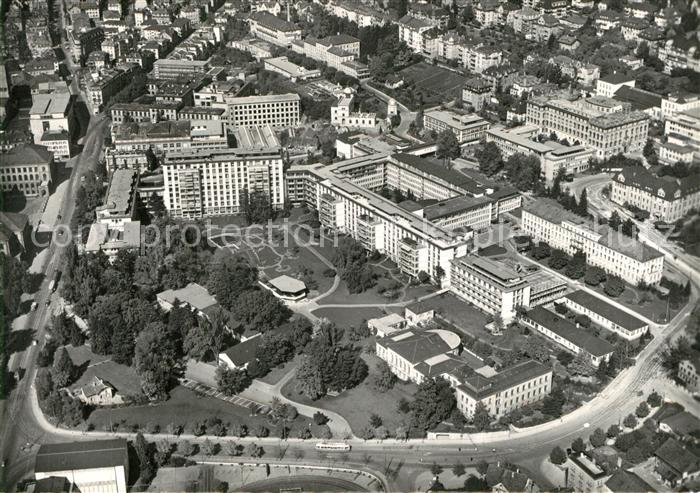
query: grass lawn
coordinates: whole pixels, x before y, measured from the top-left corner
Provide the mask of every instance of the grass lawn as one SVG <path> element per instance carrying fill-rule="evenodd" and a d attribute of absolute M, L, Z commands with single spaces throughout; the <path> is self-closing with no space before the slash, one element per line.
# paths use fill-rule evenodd
<path fill-rule="evenodd" d="M 379 318 L 389 313 L 381 309 L 373 307 L 346 307 L 339 308 L 335 307 L 333 308 L 321 308 L 311 312 L 318 317 L 324 317 L 336 323 L 337 327 L 346 328 L 353 326 L 356 327 L 360 325 L 365 321 L 372 318 Z M 401 308 L 394 308 L 392 312 L 401 313 Z"/>
<path fill-rule="evenodd" d="M 145 406 L 132 406 L 109 409 L 98 409 L 92 412 L 88 419 L 88 423 L 94 425 L 96 430 L 104 430 L 110 423 L 118 424 L 121 430 L 128 429 L 135 425 L 143 428 L 149 423 L 157 424 L 164 431 L 171 422 L 183 426 L 186 432 L 190 432 L 192 427 L 195 422 L 218 416 L 226 424 L 238 423 L 247 425 L 250 434 L 254 434 L 255 429 L 262 425 L 268 428 L 271 436 L 276 436 L 276 426 L 263 416 L 251 416 L 245 408 L 210 397 L 201 395 L 189 389 L 179 386 L 171 391 L 170 399 L 164 402 Z M 289 436 L 296 436 L 298 430 L 308 425 L 308 418 L 298 417 L 288 425 L 291 430 Z"/>
<path fill-rule="evenodd" d="M 667 309 L 669 314 L 669 321 L 683 308 L 680 306 L 675 308 L 671 305 L 667 306 L 667 301 L 659 298 L 652 292 L 648 293 L 645 300 L 642 294 L 637 288 L 628 285 L 623 293 L 616 298 L 609 297 L 604 291 L 604 284 L 592 288 L 604 296 L 627 307 L 637 313 L 655 322 L 661 321 L 666 317 Z"/>
<path fill-rule="evenodd" d="M 379 359 L 375 355 L 364 353 L 363 357 L 369 366 L 369 375 L 365 381 L 355 388 L 347 390 L 336 396 L 327 396 L 315 401 L 310 400 L 304 395 L 295 390 L 297 381 L 294 377 L 281 389 L 284 396 L 301 403 L 311 405 L 339 413 L 347 420 L 355 434 L 359 434 L 360 430 L 367 425 L 371 414 L 375 413 L 381 417 L 389 432 L 393 435 L 397 427 L 405 425 L 409 417 L 398 412 L 397 406 L 400 399 L 405 398 L 410 401 L 417 388 L 414 383 L 398 383 L 389 392 L 378 392 L 372 388 L 369 382 L 376 369 Z"/>
<path fill-rule="evenodd" d="M 299 360 L 299 354 L 294 359 L 279 366 L 272 369 L 268 374 L 263 377 L 258 379 L 268 384 L 273 385 L 277 384 L 285 375 L 297 367 Z"/>

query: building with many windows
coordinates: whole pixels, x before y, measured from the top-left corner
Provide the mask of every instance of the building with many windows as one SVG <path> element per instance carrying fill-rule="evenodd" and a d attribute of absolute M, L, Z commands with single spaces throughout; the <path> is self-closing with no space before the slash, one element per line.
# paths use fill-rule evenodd
<path fill-rule="evenodd" d="M 475 114 L 461 114 L 446 110 L 435 108 L 424 112 L 423 122 L 426 129 L 433 130 L 439 133 L 445 130 L 451 130 L 460 143 L 471 141 L 475 141 L 481 139 L 490 126 L 489 122 Z"/>
<path fill-rule="evenodd" d="M 585 253 L 587 263 L 601 268 L 609 274 L 615 275 L 635 286 L 643 282 L 648 285 L 655 285 L 660 282 L 663 272 L 664 258 L 662 253 L 643 243 L 604 226 L 593 223 L 589 220 L 564 209 L 559 203 L 551 199 L 542 198 L 523 207 L 522 220 L 522 232 L 531 235 L 534 241 L 547 242 L 551 247 L 561 249 L 572 255 L 580 250 Z"/>
<path fill-rule="evenodd" d="M 621 205 L 632 205 L 648 212 L 653 220 L 660 220 L 671 223 L 686 216 L 691 210 L 700 209 L 700 176 L 692 174 L 685 178 L 681 179 L 670 176 L 658 177 L 644 167 L 628 167 L 619 172 L 613 179 L 610 197 L 612 201 Z"/>
<path fill-rule="evenodd" d="M 520 317 L 522 323 L 573 353 L 585 357 L 593 366 L 597 367 L 604 361 L 608 361 L 615 349 L 613 345 L 603 339 L 596 336 L 592 329 L 586 328 L 572 322 L 541 306 L 537 306 Z"/>
<path fill-rule="evenodd" d="M 301 39 L 302 32 L 301 28 L 290 22 L 288 22 L 268 12 L 254 12 L 248 18 L 251 34 L 256 37 L 282 47 L 289 48 L 295 40 Z"/>
<path fill-rule="evenodd" d="M 573 452 L 569 455 L 565 466 L 567 470 L 566 486 L 574 491 L 599 492 L 607 491 L 605 484 L 610 478 L 611 474 L 606 472 L 601 465 L 597 464 L 593 456 L 586 452 Z"/>
<path fill-rule="evenodd" d="M 486 133 L 486 140 L 496 143 L 505 159 L 516 153 L 538 156 L 540 163 L 541 174 L 549 187 L 554 179 L 562 170 L 568 176 L 577 174 L 587 170 L 590 166 L 589 162 L 594 153 L 592 148 L 581 145 L 564 145 L 554 141 L 547 141 L 543 143 L 533 139 L 538 133 L 538 128 L 528 125 L 507 130 L 501 129 L 489 129 Z"/>
<path fill-rule="evenodd" d="M 114 152 L 122 152 L 145 151 L 150 149 L 157 153 L 172 152 L 184 150 L 209 149 L 220 149 L 228 147 L 228 132 L 225 124 L 220 121 L 200 121 L 178 120 L 176 121 L 162 121 L 157 123 L 143 122 L 122 123 L 124 124 L 112 126 L 112 139 Z"/>
<path fill-rule="evenodd" d="M 48 196 L 54 176 L 54 155 L 44 147 L 34 144 L 26 143 L 14 147 L 0 155 L 0 185 L 3 193 L 19 192 L 28 197 L 41 195 Z"/>
<path fill-rule="evenodd" d="M 630 105 L 613 101 L 603 97 L 597 97 L 572 101 L 565 99 L 552 99 L 547 96 L 538 96 L 528 100 L 526 114 L 526 123 L 537 126 L 540 132 L 546 134 L 554 133 L 560 140 L 565 138 L 570 142 L 594 148 L 596 158 L 605 159 L 620 153 L 641 152 L 646 143 L 650 118 L 643 112 L 630 110 Z"/>
<path fill-rule="evenodd" d="M 678 136 L 684 139 L 689 147 L 693 149 L 695 159 L 700 161 L 700 107 L 696 107 L 675 114 L 667 118 L 665 124 L 665 135 L 671 135 Z"/>
<path fill-rule="evenodd" d="M 436 26 L 425 20 L 414 17 L 410 15 L 406 15 L 398 21 L 399 33 L 399 41 L 404 41 L 413 52 L 427 56 L 432 56 L 432 50 L 430 47 L 430 40 L 434 39 L 427 34 Z"/>
<path fill-rule="evenodd" d="M 609 303 L 600 297 L 595 296 L 584 290 L 578 290 L 568 294 L 559 301 L 575 312 L 588 316 L 592 322 L 610 331 L 627 340 L 633 340 L 637 339 L 649 331 L 649 324 L 637 317 Z"/>
<path fill-rule="evenodd" d="M 300 117 L 300 95 L 293 93 L 288 94 L 256 96 L 236 97 L 225 97 L 222 106 L 226 108 L 224 119 L 231 129 L 241 126 L 262 126 L 269 125 L 275 128 L 286 127 L 294 127 L 299 125 Z M 220 106 L 216 102 L 212 106 Z"/>
<path fill-rule="evenodd" d="M 344 33 L 319 39 L 308 37 L 303 40 L 296 40 L 292 45 L 293 50 L 313 59 L 317 60 L 340 71 L 358 79 L 363 79 L 369 77 L 369 69 L 366 65 L 358 61 L 360 54 L 360 40 Z"/>
<path fill-rule="evenodd" d="M 31 131 L 34 139 L 34 143 L 45 146 L 48 150 L 54 153 L 54 158 L 58 161 L 68 160 L 71 156 L 71 141 L 74 129 L 73 99 L 70 93 L 55 92 L 47 94 L 37 94 L 33 96 L 33 103 L 29 113 Z"/>
<path fill-rule="evenodd" d="M 285 202 L 283 168 L 283 162 L 278 141 L 270 127 L 241 127 L 234 133 L 238 147 L 227 149 L 193 150 L 166 153 L 163 164 L 164 188 L 164 205 L 173 217 L 196 217 L 240 213 L 251 193 L 264 193 L 272 207 L 278 209 L 283 208 Z"/>
<path fill-rule="evenodd" d="M 678 368 L 677 375 L 680 381 L 684 382 L 689 391 L 694 392 L 700 391 L 700 365 L 697 358 L 693 360 L 684 360 L 679 363 Z M 699 356 L 696 352 L 694 356 Z"/>
<path fill-rule="evenodd" d="M 460 339 L 457 334 L 443 329 L 422 329 L 415 326 L 402 331 L 392 332 L 387 336 L 378 338 L 376 342 L 376 355 L 386 362 L 393 373 L 402 380 L 420 383 L 427 378 L 445 378 L 454 389 L 458 409 L 468 418 L 472 418 L 478 404 L 484 405 L 492 418 L 497 419 L 515 410 L 543 399 L 551 392 L 552 380 L 552 369 L 533 360 L 527 360 L 498 372 L 488 366 L 479 358 L 461 349 Z"/>

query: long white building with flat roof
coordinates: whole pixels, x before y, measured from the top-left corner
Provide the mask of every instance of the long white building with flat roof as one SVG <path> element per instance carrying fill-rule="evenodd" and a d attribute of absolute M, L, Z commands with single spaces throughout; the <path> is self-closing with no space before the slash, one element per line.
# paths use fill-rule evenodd
<path fill-rule="evenodd" d="M 300 98 L 298 94 L 291 93 L 289 94 L 237 97 L 224 97 L 224 103 L 212 103 L 212 107 L 223 107 L 227 110 L 223 117 L 230 129 L 242 126 L 260 126 L 269 125 L 275 128 L 285 128 L 298 126 L 300 121 Z"/>
<path fill-rule="evenodd" d="M 635 286 L 643 282 L 648 285 L 655 285 L 660 282 L 663 272 L 664 258 L 662 253 L 641 242 L 613 231 L 607 226 L 595 225 L 589 220 L 564 209 L 559 203 L 552 199 L 541 198 L 523 207 L 522 218 L 522 232 L 533 237 L 533 241 L 542 241 L 548 243 L 551 247 L 561 249 L 572 255 L 579 250 L 585 252 L 587 263 L 601 268 L 609 274 L 615 275 Z"/>

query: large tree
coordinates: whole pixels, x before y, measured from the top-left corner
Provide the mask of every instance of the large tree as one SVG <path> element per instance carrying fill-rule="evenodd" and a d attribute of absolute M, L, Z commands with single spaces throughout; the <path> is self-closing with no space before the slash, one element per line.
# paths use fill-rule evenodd
<path fill-rule="evenodd" d="M 414 396 L 414 400 L 410 405 L 412 426 L 423 431 L 429 430 L 434 428 L 444 420 L 448 419 L 456 405 L 456 400 L 452 388 L 447 380 L 440 378 L 426 378 L 419 386 Z"/>
<path fill-rule="evenodd" d="M 62 347 L 58 349 L 54 358 L 54 362 L 51 374 L 51 378 L 55 388 L 58 389 L 69 386 L 75 376 L 75 367 L 65 347 Z"/>
<path fill-rule="evenodd" d="M 182 363 L 178 348 L 169 333 L 167 326 L 161 322 L 152 322 L 141 332 L 136 340 L 134 366 L 141 379 L 141 386 L 145 395 L 152 399 L 162 399 L 166 397 L 174 379 L 181 373 Z"/>
<path fill-rule="evenodd" d="M 250 386 L 251 382 L 251 379 L 245 369 L 231 369 L 225 366 L 221 365 L 216 369 L 216 380 L 218 390 L 229 396 L 235 395 L 241 392 Z"/>
<path fill-rule="evenodd" d="M 210 313 L 205 317 L 199 317 L 198 323 L 187 332 L 183 342 L 183 350 L 189 358 L 193 358 L 199 361 L 210 361 L 216 359 L 220 351 L 224 346 L 224 342 L 227 331 L 228 315 L 223 309 L 217 309 Z"/>
<path fill-rule="evenodd" d="M 495 142 L 487 142 L 481 144 L 476 150 L 474 154 L 479 164 L 480 170 L 489 176 L 492 176 L 503 168 L 503 161 L 501 152 Z"/>
<path fill-rule="evenodd" d="M 436 143 L 437 144 L 436 157 L 443 159 L 453 159 L 459 157 L 461 153 L 460 145 L 454 133 L 449 128 L 439 133 Z"/>

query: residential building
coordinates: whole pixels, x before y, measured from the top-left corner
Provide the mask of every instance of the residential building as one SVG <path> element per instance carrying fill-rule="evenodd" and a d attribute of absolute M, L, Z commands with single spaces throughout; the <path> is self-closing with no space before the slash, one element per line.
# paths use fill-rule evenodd
<path fill-rule="evenodd" d="M 660 475 L 664 482 L 674 488 L 678 488 L 691 481 L 700 477 L 700 459 L 687 445 L 680 442 L 674 438 L 668 438 L 662 445 L 655 450 L 654 455 L 654 464 L 655 472 Z"/>
<path fill-rule="evenodd" d="M 352 108 L 354 97 L 354 91 L 350 88 L 346 88 L 338 97 L 337 101 L 331 106 L 331 124 L 338 127 L 361 128 L 372 129 L 376 128 L 378 121 L 375 113 L 367 113 L 353 112 Z"/>
<path fill-rule="evenodd" d="M 170 214 L 176 217 L 196 217 L 236 213 L 241 212 L 248 194 L 255 192 L 264 193 L 274 209 L 282 209 L 285 203 L 284 190 L 283 162 L 279 144 L 272 129 L 268 127 L 241 127 L 234 133 L 238 147 L 234 149 L 194 150 L 167 153 L 163 162 L 164 186 L 164 203 Z"/>
<path fill-rule="evenodd" d="M 431 39 L 428 32 L 433 30 L 435 26 L 431 23 L 425 20 L 414 17 L 410 15 L 406 15 L 398 21 L 399 31 L 399 41 L 404 41 L 413 52 L 427 56 L 433 56 L 432 50 L 428 47 L 430 46 L 429 39 Z"/>
<path fill-rule="evenodd" d="M 381 12 L 362 3 L 352 3 L 333 0 L 326 5 L 327 10 L 334 15 L 348 20 L 357 24 L 359 28 L 374 26 L 381 26 L 387 24 L 387 16 Z"/>
<path fill-rule="evenodd" d="M 124 401 L 120 397 L 116 395 L 116 391 L 114 387 L 107 382 L 94 375 L 91 381 L 73 391 L 73 396 L 85 404 L 92 406 L 111 406 L 116 404 L 120 404 Z"/>
<path fill-rule="evenodd" d="M 661 118 L 665 119 L 676 116 L 678 113 L 682 113 L 694 109 L 700 108 L 700 94 L 675 92 L 661 98 Z"/>
<path fill-rule="evenodd" d="M 700 210 L 700 176 L 692 174 L 685 178 L 681 179 L 670 176 L 658 177 L 650 171 L 643 167 L 630 167 L 624 169 L 614 177 L 610 194 L 610 200 L 624 206 L 631 205 L 647 211 L 654 220 L 661 220 L 671 223 L 686 216 L 692 210 Z"/>
<path fill-rule="evenodd" d="M 136 70 L 136 66 L 132 65 L 124 65 L 115 69 L 101 70 L 99 78 L 90 80 L 86 85 L 86 93 L 92 108 L 93 114 L 97 114 L 103 111 L 113 97 L 132 84 Z"/>
<path fill-rule="evenodd" d="M 700 365 L 697 358 L 694 360 L 684 360 L 679 363 L 677 373 L 678 379 L 683 382 L 688 390 L 692 392 L 696 392 L 700 391 Z M 696 352 L 695 356 L 697 356 Z"/>
<path fill-rule="evenodd" d="M 685 35 L 680 34 L 673 38 L 661 43 L 658 50 L 658 57 L 664 64 L 664 72 L 670 74 L 675 68 L 692 70 L 700 73 L 699 44 L 694 31 Z"/>
<path fill-rule="evenodd" d="M 541 96 L 537 96 L 528 100 L 526 120 L 528 124 L 535 125 L 545 134 L 555 133 L 559 139 L 565 138 L 572 142 L 595 148 L 597 158 L 604 159 L 620 153 L 640 152 L 646 143 L 650 118 L 643 112 L 631 111 L 628 105 L 601 97 L 572 101 Z"/>
<path fill-rule="evenodd" d="M 50 151 L 54 153 L 54 158 L 58 161 L 68 160 L 71 156 L 71 142 L 74 129 L 73 99 L 70 93 L 57 92 L 48 94 L 38 94 L 33 97 L 33 103 L 29 113 L 30 121 L 30 128 L 34 139 L 34 143 L 45 146 Z"/>
<path fill-rule="evenodd" d="M 269 125 L 276 128 L 298 127 L 300 119 L 300 96 L 294 92 L 289 94 L 224 98 L 223 108 L 226 107 L 225 121 L 231 129 L 241 126 L 262 126 Z"/>
<path fill-rule="evenodd" d="M 469 103 L 475 112 L 479 112 L 490 99 L 494 92 L 493 85 L 484 79 L 483 78 L 476 77 L 467 80 L 462 90 L 462 99 L 465 103 Z"/>
<path fill-rule="evenodd" d="M 184 306 L 188 308 L 200 317 L 206 317 L 210 316 L 215 312 L 221 309 L 215 298 L 210 294 L 206 288 L 196 283 L 190 283 L 184 287 L 179 289 L 169 289 L 157 294 L 156 299 L 159 305 L 164 311 L 168 312 L 176 306 Z"/>
<path fill-rule="evenodd" d="M 692 437 L 700 428 L 700 418 L 688 411 L 680 411 L 658 421 L 658 427 L 661 432 L 675 435 L 678 439 L 683 440 Z"/>
<path fill-rule="evenodd" d="M 700 159 L 700 107 L 695 108 L 683 111 L 667 118 L 665 124 L 665 134 L 670 135 L 674 134 L 687 140 L 687 145 L 691 147 L 694 151 L 694 159 Z"/>
<path fill-rule="evenodd" d="M 114 150 L 118 152 L 128 151 L 127 152 L 152 150 L 158 153 L 203 149 L 223 149 L 228 148 L 228 132 L 225 124 L 220 121 L 199 121 L 179 120 L 177 121 L 162 121 L 157 123 L 143 122 L 124 123 L 112 126 L 112 141 Z"/>
<path fill-rule="evenodd" d="M 311 58 L 319 61 L 329 66 L 358 79 L 363 79 L 369 77 L 369 69 L 366 65 L 358 61 L 360 54 L 360 40 L 351 36 L 344 34 L 339 34 L 320 39 L 308 37 L 303 40 L 297 40 L 292 45 L 293 50 Z"/>
<path fill-rule="evenodd" d="M 605 484 L 604 493 L 618 493 L 641 492 L 651 492 L 655 491 L 654 487 L 649 484 L 633 472 L 623 469 L 619 469 L 613 473 Z"/>
<path fill-rule="evenodd" d="M 86 59 L 90 53 L 101 49 L 101 44 L 104 39 L 104 32 L 102 27 L 89 27 L 78 29 L 67 29 L 67 35 L 71 48 L 71 54 L 75 62 L 78 62 Z"/>
<path fill-rule="evenodd" d="M 592 330 L 573 323 L 542 306 L 537 306 L 519 318 L 522 323 L 573 353 L 577 355 L 582 355 L 593 367 L 598 367 L 603 361 L 608 362 L 615 349 L 613 345 L 595 335 Z"/>
<path fill-rule="evenodd" d="M 605 301 L 602 297 L 596 296 L 584 290 L 578 290 L 568 294 L 558 301 L 563 303 L 570 309 L 577 313 L 585 315 L 589 317 L 593 323 L 610 331 L 615 333 L 622 338 L 628 340 L 636 340 L 649 331 L 649 324 L 637 317 Z"/>
<path fill-rule="evenodd" d="M 606 226 L 595 225 L 589 220 L 564 209 L 559 203 L 552 199 L 541 199 L 523 207 L 522 226 L 523 233 L 531 235 L 534 241 L 544 241 L 554 248 L 564 249 L 570 256 L 580 250 L 586 254 L 587 264 L 600 267 L 608 273 L 620 277 L 628 283 L 636 286 L 642 282 L 648 285 L 656 285 L 660 282 L 663 271 L 664 258 L 662 253 L 643 243 L 613 231 Z"/>
<path fill-rule="evenodd" d="M 72 490 L 86 491 L 100 491 L 118 493 L 127 493 L 127 482 L 129 471 L 129 462 L 126 439 L 120 438 L 115 439 L 45 444 L 40 446 L 35 459 L 34 477 L 37 481 L 52 477 L 64 477 L 70 482 Z"/>
<path fill-rule="evenodd" d="M 490 126 L 489 122 L 475 114 L 462 114 L 452 111 L 436 108 L 424 111 L 423 121 L 424 127 L 430 130 L 434 130 L 439 133 L 446 130 L 451 130 L 460 143 L 479 140 L 483 137 Z"/>
<path fill-rule="evenodd" d="M 218 364 L 229 369 L 243 369 L 247 368 L 249 364 L 257 359 L 256 354 L 259 347 L 263 341 L 263 336 L 257 335 L 239 342 L 230 347 L 218 355 Z"/>
<path fill-rule="evenodd" d="M 209 69 L 208 61 L 204 60 L 192 60 L 182 59 L 162 58 L 155 61 L 153 65 L 153 76 L 157 79 L 171 80 L 180 78 L 182 76 L 197 77 L 206 74 Z"/>
<path fill-rule="evenodd" d="M 566 486 L 574 491 L 584 491 L 592 493 L 602 493 L 606 491 L 606 482 L 611 478 L 611 474 L 606 472 L 596 461 L 592 455 L 586 452 L 572 452 L 568 457 L 567 461 L 564 466 L 567 470 L 566 479 Z"/>
<path fill-rule="evenodd" d="M 51 189 L 55 171 L 54 166 L 54 157 L 52 152 L 48 151 L 44 146 L 26 143 L 12 148 L 0 155 L 0 182 L 3 194 L 17 192 L 27 197 L 42 196 L 48 197 Z"/>
<path fill-rule="evenodd" d="M 503 57 L 503 53 L 501 49 L 491 46 L 481 46 L 471 47 L 463 50 L 462 65 L 472 73 L 481 74 L 491 67 L 497 67 L 502 63 Z"/>
<path fill-rule="evenodd" d="M 290 22 L 288 22 L 267 12 L 255 12 L 249 15 L 248 21 L 250 26 L 250 31 L 252 35 L 276 45 L 289 48 L 295 40 L 301 39 L 302 32 L 301 28 Z"/>
<path fill-rule="evenodd" d="M 167 120 L 171 121 L 179 119 L 179 110 L 182 106 L 182 103 L 177 101 L 154 101 L 147 102 L 114 103 L 109 110 L 113 126 L 131 122 L 136 123 L 157 123 L 160 121 Z"/>

